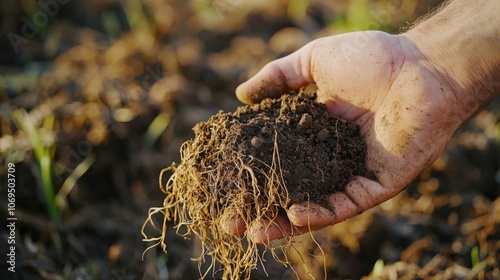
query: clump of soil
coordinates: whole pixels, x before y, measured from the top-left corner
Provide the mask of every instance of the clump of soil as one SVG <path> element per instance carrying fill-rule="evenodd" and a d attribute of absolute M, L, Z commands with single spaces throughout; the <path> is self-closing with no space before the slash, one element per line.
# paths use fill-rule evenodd
<path fill-rule="evenodd" d="M 173 221 L 178 231 L 186 235 L 195 234 L 202 240 L 204 249 L 199 261 L 209 254 L 212 258 L 212 266 L 218 261 L 222 266 L 224 278 L 238 279 L 242 277 L 248 278 L 259 258 L 255 243 L 245 234 L 241 236 L 231 236 L 222 231 L 221 222 L 228 219 L 240 220 L 248 227 L 263 220 L 273 221 L 294 203 L 309 201 L 327 206 L 325 197 L 335 192 L 342 191 L 353 176 L 371 176 L 364 166 L 366 147 L 356 125 L 328 114 L 325 104 L 316 103 L 316 92 L 301 91 L 297 93 L 287 94 L 278 99 L 267 99 L 256 105 L 239 107 L 234 113 L 219 112 L 208 120 L 195 126 L 195 138 L 186 142 L 181 148 L 181 162 L 166 169 L 174 172 L 166 185 L 161 187 L 166 196 L 163 207 L 151 208 L 149 223 L 153 214 L 160 212 L 165 215 L 162 233 L 162 237 L 152 238 L 165 249 L 164 236 L 168 221 Z"/>

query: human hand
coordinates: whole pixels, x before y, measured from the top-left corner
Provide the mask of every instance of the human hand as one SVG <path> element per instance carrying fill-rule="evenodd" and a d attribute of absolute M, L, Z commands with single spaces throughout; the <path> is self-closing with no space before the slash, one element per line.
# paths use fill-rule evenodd
<path fill-rule="evenodd" d="M 296 90 L 310 83 L 316 83 L 318 90 L 318 100 L 325 103 L 330 113 L 358 124 L 367 145 L 366 167 L 376 175 L 376 180 L 356 176 L 346 187 L 344 191 L 330 195 L 327 199 L 333 211 L 309 202 L 292 205 L 287 211 L 287 217 L 279 217 L 273 221 L 265 221 L 248 229 L 237 221 L 228 221 L 222 226 L 228 233 L 238 235 L 249 229 L 252 240 L 261 243 L 291 235 L 301 234 L 343 221 L 379 204 L 396 195 L 425 168 L 437 158 L 457 128 L 469 114 L 458 108 L 455 92 L 442 74 L 432 67 L 406 35 L 390 35 L 376 30 L 339 35 L 315 40 L 289 56 L 271 62 L 252 78 L 238 87 L 236 93 L 239 99 L 246 103 L 256 103 L 267 97 L 276 97 L 291 90 Z"/>

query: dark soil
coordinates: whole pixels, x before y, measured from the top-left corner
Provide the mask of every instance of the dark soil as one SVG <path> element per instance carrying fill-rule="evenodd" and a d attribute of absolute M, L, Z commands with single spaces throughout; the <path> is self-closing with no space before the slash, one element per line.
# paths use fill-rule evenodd
<path fill-rule="evenodd" d="M 221 112 L 195 127 L 196 137 L 193 144 L 199 146 L 199 171 L 203 173 L 227 159 L 221 157 L 235 151 L 244 162 L 256 161 L 255 169 L 263 171 L 256 173 L 260 187 L 267 183 L 273 162 L 279 161 L 276 167 L 288 192 L 290 204 L 303 202 L 309 200 L 326 206 L 325 196 L 343 190 L 346 184 L 355 176 L 373 177 L 364 167 L 366 146 L 359 133 L 359 127 L 353 123 L 338 118 L 328 113 L 324 104 L 320 104 L 315 101 L 316 93 L 312 91 L 287 94 L 278 99 L 266 99 L 260 104 L 239 107 L 234 113 L 225 113 Z M 235 162 L 227 162 L 220 171 L 228 180 L 226 184 L 220 184 L 218 201 L 223 205 L 233 196 L 228 195 L 235 186 L 230 178 L 238 176 L 237 169 L 233 168 Z M 251 181 L 245 185 L 251 189 Z"/>

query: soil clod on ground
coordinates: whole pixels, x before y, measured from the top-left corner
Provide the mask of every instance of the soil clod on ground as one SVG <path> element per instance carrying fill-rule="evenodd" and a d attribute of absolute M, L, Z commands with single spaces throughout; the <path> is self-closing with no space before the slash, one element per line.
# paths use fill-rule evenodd
<path fill-rule="evenodd" d="M 177 227 L 185 227 L 186 236 L 193 233 L 200 237 L 207 251 L 202 253 L 201 259 L 210 252 L 214 263 L 219 262 L 224 270 L 224 276 L 230 278 L 248 277 L 258 261 L 255 246 L 248 237 L 244 245 L 241 237 L 230 236 L 222 230 L 221 222 L 228 219 L 242 222 L 246 227 L 263 220 L 272 221 L 292 204 L 307 201 L 330 207 L 324 198 L 333 193 L 341 191 L 354 176 L 373 177 L 364 167 L 366 147 L 357 125 L 338 118 L 328 113 L 325 105 L 316 102 L 316 92 L 302 90 L 281 96 L 279 99 L 266 99 L 259 104 L 239 107 L 234 113 L 219 112 L 207 121 L 194 126 L 195 138 L 184 143 L 181 149 L 181 163 L 170 168 L 174 171 L 163 191 L 167 195 L 164 203 L 165 221 L 174 221 Z M 155 213 L 160 209 L 154 208 L 151 213 Z"/>

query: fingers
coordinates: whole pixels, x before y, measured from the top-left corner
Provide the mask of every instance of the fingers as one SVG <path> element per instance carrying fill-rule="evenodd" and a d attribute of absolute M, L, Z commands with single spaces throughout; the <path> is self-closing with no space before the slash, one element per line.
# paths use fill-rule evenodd
<path fill-rule="evenodd" d="M 268 243 L 273 240 L 282 238 L 282 237 L 290 235 L 293 231 L 292 227 L 290 223 L 287 218 L 282 216 L 278 216 L 273 221 L 269 221 L 263 220 L 253 224 L 249 231 L 252 240 L 257 243 L 263 244 Z"/>
<path fill-rule="evenodd" d="M 280 239 L 284 237 L 291 236 L 299 235 L 319 229 L 320 228 L 306 226 L 302 227 L 298 227 L 292 224 L 288 218 L 283 216 L 279 216 L 272 221 L 260 221 L 257 223 L 253 224 L 249 230 L 250 237 L 254 242 L 262 244 L 266 244 L 276 239 Z"/>
<path fill-rule="evenodd" d="M 381 185 L 377 182 L 363 177 L 356 177 L 352 182 L 348 184 L 345 191 L 333 194 L 327 199 L 333 210 L 327 209 L 315 203 L 307 202 L 292 205 L 287 212 L 287 217 L 279 216 L 274 221 L 260 221 L 250 226 L 248 230 L 252 240 L 258 243 L 268 243 L 273 240 L 289 236 L 299 235 L 341 222 L 377 205 L 398 193 L 395 191 L 391 191 Z M 246 230 L 234 231 L 241 234 Z"/>
<path fill-rule="evenodd" d="M 252 240 L 257 243 L 268 243 L 273 240 L 281 238 L 285 236 L 290 236 L 306 232 L 306 230 L 304 230 L 299 233 L 299 229 L 294 229 L 288 218 L 281 216 L 277 216 L 273 221 L 266 220 L 262 220 L 256 221 L 248 227 L 248 232 Z M 240 235 L 244 233 L 247 229 L 246 225 L 242 219 L 225 219 L 221 221 L 221 226 L 223 230 L 227 233 L 231 235 Z"/>
<path fill-rule="evenodd" d="M 287 217 L 281 216 L 277 216 L 273 221 L 263 220 L 256 221 L 247 228 L 243 220 L 221 220 L 221 227 L 227 234 L 234 235 L 242 235 L 247 229 L 251 239 L 255 242 L 261 244 L 269 243 L 270 241 L 288 236 L 293 236 L 303 234 L 320 228 L 313 228 L 308 226 L 304 227 L 297 227 L 293 225 Z"/>
<path fill-rule="evenodd" d="M 307 202 L 292 205 L 288 211 L 288 217 L 293 224 L 299 227 L 309 226 L 315 228 L 320 228 L 338 223 L 355 216 L 381 203 L 396 194 L 381 185 L 377 182 L 363 177 L 357 177 L 347 185 L 345 191 L 333 194 L 327 199 L 333 210 L 327 209 L 316 204 Z"/>
<path fill-rule="evenodd" d="M 291 90 L 295 90 L 314 82 L 312 75 L 311 62 L 311 56 L 315 41 L 313 41 L 295 52 L 285 57 L 269 63 L 264 67 L 254 76 L 239 86 L 236 90 L 236 94 L 239 100 L 245 103 L 250 104 L 257 103 L 266 98 L 276 98 Z"/>
<path fill-rule="evenodd" d="M 246 231 L 246 227 L 245 222 L 241 219 L 236 219 L 232 218 L 234 219 L 221 219 L 220 224 L 222 228 L 227 234 L 234 235 L 234 236 L 242 234 Z"/>

